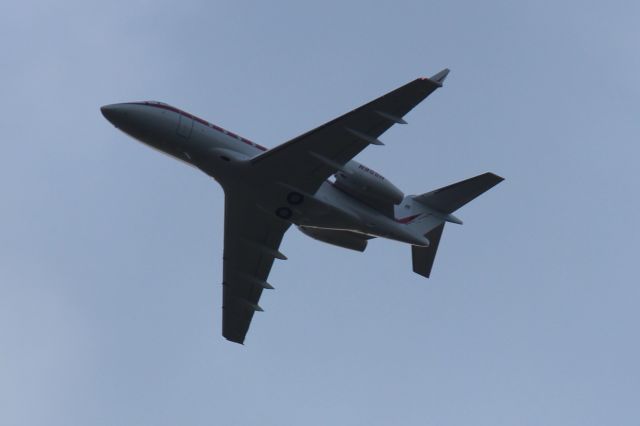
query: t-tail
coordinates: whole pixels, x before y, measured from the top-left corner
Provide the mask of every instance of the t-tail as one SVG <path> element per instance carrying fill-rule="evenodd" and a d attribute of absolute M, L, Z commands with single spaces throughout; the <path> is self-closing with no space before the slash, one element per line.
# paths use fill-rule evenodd
<path fill-rule="evenodd" d="M 428 278 L 431 272 L 442 233 L 446 222 L 462 224 L 462 221 L 453 215 L 455 211 L 505 179 L 492 173 L 484 173 L 484 174 L 449 185 L 421 195 L 405 197 L 401 204 L 404 218 L 398 220 L 407 221 L 407 226 L 417 235 L 425 236 L 430 242 L 429 247 L 412 245 L 412 255 L 413 271 Z"/>

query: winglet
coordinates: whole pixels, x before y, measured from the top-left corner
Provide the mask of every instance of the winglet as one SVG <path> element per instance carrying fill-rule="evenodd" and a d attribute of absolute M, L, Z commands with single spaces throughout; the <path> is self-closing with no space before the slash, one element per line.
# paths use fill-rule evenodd
<path fill-rule="evenodd" d="M 447 67 L 441 71 L 430 77 L 429 80 L 430 80 L 442 86 L 446 78 L 450 71 Z"/>

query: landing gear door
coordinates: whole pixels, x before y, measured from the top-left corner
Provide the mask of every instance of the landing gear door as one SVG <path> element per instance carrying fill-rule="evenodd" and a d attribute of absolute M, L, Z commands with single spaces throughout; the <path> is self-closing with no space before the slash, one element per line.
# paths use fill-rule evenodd
<path fill-rule="evenodd" d="M 190 137 L 192 131 L 193 125 L 193 119 L 189 117 L 179 113 L 179 120 L 177 128 L 177 134 L 182 137 L 186 139 Z"/>

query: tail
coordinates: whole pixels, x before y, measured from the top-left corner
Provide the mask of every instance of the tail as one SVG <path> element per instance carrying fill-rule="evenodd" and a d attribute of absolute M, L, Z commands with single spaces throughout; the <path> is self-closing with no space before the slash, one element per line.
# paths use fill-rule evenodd
<path fill-rule="evenodd" d="M 426 236 L 430 243 L 429 247 L 417 246 L 412 246 L 412 253 L 413 271 L 428 278 L 430 275 L 441 236 L 446 222 L 462 224 L 461 220 L 455 217 L 452 213 L 505 179 L 492 173 L 485 173 L 475 177 L 417 196 L 406 196 L 401 205 L 404 210 L 403 215 L 410 215 L 399 221 L 406 221 L 412 232 Z"/>

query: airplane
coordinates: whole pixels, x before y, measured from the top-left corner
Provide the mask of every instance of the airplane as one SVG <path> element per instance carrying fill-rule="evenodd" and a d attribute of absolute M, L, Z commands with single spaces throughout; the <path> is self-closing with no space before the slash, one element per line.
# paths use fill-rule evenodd
<path fill-rule="evenodd" d="M 119 103 L 102 106 L 101 111 L 105 118 L 121 131 L 146 144 L 199 169 L 214 179 L 222 186 L 225 196 L 223 270 L 222 335 L 229 341 L 243 344 L 255 311 L 263 311 L 258 303 L 264 289 L 274 289 L 267 279 L 275 259 L 287 259 L 279 250 L 283 236 L 292 224 L 311 238 L 333 245 L 362 252 L 370 239 L 378 237 L 411 244 L 413 272 L 429 278 L 445 223 L 463 224 L 453 213 L 465 204 L 501 182 L 503 178 L 492 173 L 486 173 L 419 195 L 406 195 L 379 173 L 352 159 L 369 145 L 384 145 L 378 138 L 394 124 L 407 124 L 403 117 L 429 95 L 442 86 L 450 70 L 445 69 L 428 78 L 419 78 L 364 105 L 271 149 L 266 148 L 238 135 L 165 103 L 153 101 Z"/>

